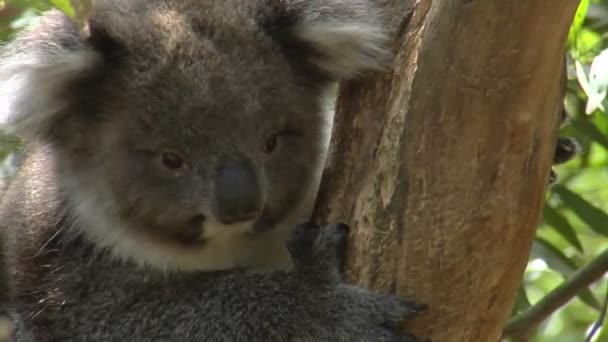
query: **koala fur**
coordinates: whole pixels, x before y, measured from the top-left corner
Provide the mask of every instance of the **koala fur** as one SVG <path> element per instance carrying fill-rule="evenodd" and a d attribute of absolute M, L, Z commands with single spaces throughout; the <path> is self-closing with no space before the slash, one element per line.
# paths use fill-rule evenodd
<path fill-rule="evenodd" d="M 91 36 L 83 42 L 73 24 L 59 12 L 48 13 L 37 28 L 18 37 L 3 56 L 0 68 L 0 95 L 7 100 L 0 109 L 0 117 L 23 138 L 46 144 L 55 158 L 57 178 L 66 194 L 69 218 L 65 229 L 83 233 L 115 257 L 166 270 L 209 270 L 266 265 L 271 261 L 288 262 L 284 242 L 292 227 L 306 219 L 312 207 L 328 139 L 329 117 L 323 101 L 333 80 L 379 66 L 383 57 L 381 27 L 366 1 L 336 1 L 332 2 L 280 1 L 227 2 L 215 1 L 102 1 L 90 24 Z M 264 204 L 263 211 L 253 219 L 225 225 L 213 213 L 218 206 L 213 179 L 222 165 L 247 163 L 254 171 Z M 176 152 L 184 158 L 189 169 L 185 175 L 175 176 L 157 164 L 164 150 Z M 260 151 L 265 139 L 273 134 L 278 135 L 279 150 L 268 156 Z"/>
<path fill-rule="evenodd" d="M 565 163 L 571 160 L 578 155 L 580 151 L 580 147 L 575 139 L 570 137 L 560 136 L 556 144 L 553 161 L 553 165 L 557 165 Z M 561 112 L 560 119 L 560 124 L 563 126 L 569 123 L 569 115 L 564 107 Z M 554 185 L 558 179 L 557 175 L 555 171 L 552 166 L 550 174 L 550 185 Z"/>
<path fill-rule="evenodd" d="M 422 308 L 408 301 L 343 284 L 338 274 L 339 252 L 344 240 L 344 227 L 302 226 L 286 246 L 296 224 L 308 218 L 317 187 L 328 139 L 326 97 L 336 80 L 381 67 L 385 60 L 383 29 L 378 15 L 368 0 L 98 0 L 89 24 L 89 34 L 83 38 L 74 23 L 58 11 L 49 11 L 35 28 L 24 32 L 2 50 L 0 61 L 0 115 L 6 126 L 26 140 L 25 160 L 2 198 L 0 214 L 10 286 L 10 305 L 17 341 L 410 341 L 415 338 L 400 331 L 399 323 Z M 240 269 L 271 269 L 267 272 L 248 272 Z"/>

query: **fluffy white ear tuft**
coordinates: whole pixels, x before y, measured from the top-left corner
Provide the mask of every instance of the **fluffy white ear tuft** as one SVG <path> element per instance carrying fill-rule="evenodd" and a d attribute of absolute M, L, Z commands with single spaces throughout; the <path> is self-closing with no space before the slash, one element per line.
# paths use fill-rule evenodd
<path fill-rule="evenodd" d="M 69 104 L 64 92 L 67 85 L 95 67 L 101 58 L 91 49 L 84 48 L 72 51 L 58 51 L 48 52 L 37 50 L 22 52 L 12 52 L 9 46 L 0 61 L 0 123 L 13 133 L 28 137 L 45 129 L 59 111 Z"/>
<path fill-rule="evenodd" d="M 379 70 L 385 67 L 388 55 L 384 48 L 386 37 L 382 30 L 376 27 L 363 24 L 328 22 L 309 25 L 304 24 L 296 28 L 296 32 L 299 38 L 311 44 L 317 52 L 309 57 L 312 62 L 323 70 L 339 78 L 349 78 L 355 76 L 363 71 L 372 69 Z"/>
<path fill-rule="evenodd" d="M 356 0 L 336 0 L 332 1 L 312 0 L 303 1 L 293 0 L 292 5 L 297 8 L 300 15 L 293 28 L 295 38 L 312 48 L 314 52 L 309 55 L 309 60 L 322 70 L 337 78 L 349 78 L 367 70 L 378 70 L 386 67 L 389 60 L 389 54 L 386 47 L 387 36 L 379 15 L 368 1 Z"/>

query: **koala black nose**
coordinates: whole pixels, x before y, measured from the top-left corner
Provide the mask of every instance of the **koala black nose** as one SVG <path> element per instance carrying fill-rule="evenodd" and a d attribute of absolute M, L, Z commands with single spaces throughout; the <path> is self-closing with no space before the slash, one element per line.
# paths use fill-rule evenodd
<path fill-rule="evenodd" d="M 251 220 L 259 215 L 263 207 L 263 198 L 257 176 L 251 164 L 244 162 L 226 166 L 218 170 L 214 184 L 214 206 L 215 215 L 220 222 L 227 224 L 238 222 Z"/>

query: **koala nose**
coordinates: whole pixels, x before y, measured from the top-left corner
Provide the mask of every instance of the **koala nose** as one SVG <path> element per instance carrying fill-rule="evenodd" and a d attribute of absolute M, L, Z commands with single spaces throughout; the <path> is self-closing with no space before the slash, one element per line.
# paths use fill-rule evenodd
<path fill-rule="evenodd" d="M 252 166 L 246 162 L 225 166 L 218 170 L 214 184 L 214 209 L 217 219 L 224 224 L 229 224 L 237 222 L 252 220 L 260 214 L 263 206 L 263 201 L 260 186 L 255 172 Z"/>

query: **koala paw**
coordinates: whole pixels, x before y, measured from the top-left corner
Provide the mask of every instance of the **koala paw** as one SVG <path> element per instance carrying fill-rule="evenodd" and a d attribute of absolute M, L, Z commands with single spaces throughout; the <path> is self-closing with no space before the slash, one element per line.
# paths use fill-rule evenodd
<path fill-rule="evenodd" d="M 299 225 L 287 247 L 292 255 L 299 284 L 307 289 L 299 291 L 308 295 L 307 303 L 314 303 L 315 317 L 321 318 L 322 324 L 329 324 L 320 334 L 324 337 L 317 336 L 317 340 L 348 341 L 413 342 L 420 341 L 414 336 L 404 332 L 401 326 L 404 321 L 427 309 L 427 305 L 422 305 L 395 295 L 378 293 L 342 282 L 340 269 L 344 264 L 345 255 L 350 227 L 344 224 L 338 224 L 321 227 L 311 223 Z"/>
<path fill-rule="evenodd" d="M 344 332 L 344 335 L 351 334 L 359 337 L 354 339 L 357 341 L 388 341 L 414 342 L 421 341 L 414 336 L 403 331 L 402 325 L 405 321 L 414 317 L 420 313 L 426 311 L 428 307 L 394 295 L 388 294 L 374 293 L 359 287 L 346 285 L 342 285 L 337 288 L 345 294 L 343 301 L 348 304 L 342 310 L 345 321 L 350 320 L 347 327 L 348 333 Z"/>
<path fill-rule="evenodd" d="M 307 223 L 298 226 L 287 246 L 291 254 L 294 265 L 299 271 L 319 275 L 321 279 L 332 281 L 339 281 L 341 272 L 344 269 L 346 250 L 350 228 L 345 224 L 339 224 L 322 227 L 312 223 Z"/>

